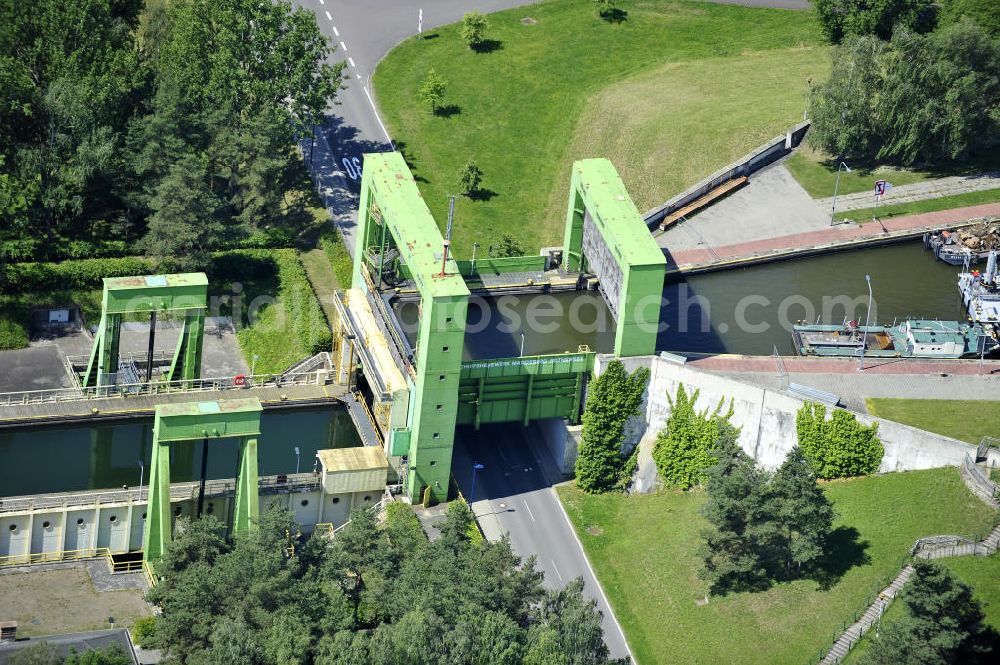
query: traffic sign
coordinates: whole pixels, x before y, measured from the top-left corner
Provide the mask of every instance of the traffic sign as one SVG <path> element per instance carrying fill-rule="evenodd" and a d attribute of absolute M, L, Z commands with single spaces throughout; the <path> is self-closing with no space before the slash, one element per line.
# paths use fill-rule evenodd
<path fill-rule="evenodd" d="M 877 180 L 875 183 L 875 187 L 874 192 L 875 196 L 882 196 L 885 194 L 886 190 L 887 181 L 883 180 Z"/>

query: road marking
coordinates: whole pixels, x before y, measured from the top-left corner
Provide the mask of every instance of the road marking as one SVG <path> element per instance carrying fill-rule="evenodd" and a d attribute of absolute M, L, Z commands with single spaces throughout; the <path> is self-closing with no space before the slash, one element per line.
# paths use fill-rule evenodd
<path fill-rule="evenodd" d="M 359 74 L 356 75 L 359 80 L 363 79 L 361 78 L 363 77 Z"/>
<path fill-rule="evenodd" d="M 349 57 L 348 60 L 351 67 L 355 67 L 356 66 L 354 61 L 352 57 Z"/>
<path fill-rule="evenodd" d="M 377 109 L 366 85 L 363 89 L 373 109 L 375 116 L 387 139 L 392 147 L 393 151 L 395 151 L 394 143 L 391 138 L 380 117 Z"/>
<path fill-rule="evenodd" d="M 319 0 L 319 1 L 321 5 L 325 4 L 324 0 Z"/>
<path fill-rule="evenodd" d="M 550 486 L 548 489 L 553 499 L 558 506 L 573 537 L 576 541 L 584 560 L 591 575 L 614 623 L 625 645 L 628 657 L 635 663 L 635 658 L 627 639 L 622 628 L 595 572 L 572 523 L 554 487 Z"/>
<path fill-rule="evenodd" d="M 550 561 L 561 583 L 563 580 L 563 578 L 554 560 L 550 559 Z"/>
<path fill-rule="evenodd" d="M 536 521 L 528 504 L 526 500 L 522 500 L 529 515 L 529 517 L 533 520 L 531 521 Z"/>
<path fill-rule="evenodd" d="M 335 34 L 335 36 L 339 37 L 339 32 L 336 26 L 333 26 L 333 30 Z"/>
<path fill-rule="evenodd" d="M 329 11 L 325 11 L 325 14 L 328 20 L 330 21 L 334 20 L 332 18 L 332 16 Z"/>
<path fill-rule="evenodd" d="M 344 42 L 345 41 L 340 41 L 339 44 L 342 50 L 346 52 L 347 48 Z"/>

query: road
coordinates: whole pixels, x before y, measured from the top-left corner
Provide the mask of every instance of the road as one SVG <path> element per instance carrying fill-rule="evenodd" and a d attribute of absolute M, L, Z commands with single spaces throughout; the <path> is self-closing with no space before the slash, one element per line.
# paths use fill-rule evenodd
<path fill-rule="evenodd" d="M 504 533 L 509 534 L 514 552 L 525 558 L 532 555 L 537 556 L 537 568 L 543 572 L 545 585 L 556 588 L 577 577 L 583 577 L 585 595 L 595 600 L 604 618 L 604 637 L 613 658 L 631 656 L 625 637 L 590 566 L 573 529 L 552 487 L 552 480 L 558 480 L 556 471 L 540 443 L 540 434 L 535 426 L 525 428 L 518 424 L 484 426 L 478 431 L 463 427 L 457 431 L 452 471 L 464 495 L 471 501 L 481 527 L 488 538 L 497 539 Z M 484 468 L 476 472 L 474 495 L 472 484 L 473 463 L 483 464 Z"/>

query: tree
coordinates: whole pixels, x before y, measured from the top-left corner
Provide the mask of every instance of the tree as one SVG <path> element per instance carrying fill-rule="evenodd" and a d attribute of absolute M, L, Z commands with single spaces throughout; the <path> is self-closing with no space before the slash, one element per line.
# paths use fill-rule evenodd
<path fill-rule="evenodd" d="M 56 648 L 49 644 L 44 642 L 21 649 L 9 655 L 6 662 L 10 665 L 61 665 L 63 660 Z"/>
<path fill-rule="evenodd" d="M 937 9 L 932 0 L 812 0 L 823 31 L 832 42 L 840 42 L 843 38 L 873 35 L 881 39 L 889 39 L 895 26 L 900 25 L 906 28 L 923 32 L 931 31 L 935 26 Z"/>
<path fill-rule="evenodd" d="M 812 95 L 813 127 L 809 140 L 828 154 L 863 160 L 915 165 L 961 161 L 994 149 L 1000 140 L 1000 42 L 967 19 L 925 36 L 899 29 L 888 44 L 870 36 L 848 40 L 835 50 L 833 72 L 828 82 L 814 88 Z"/>
<path fill-rule="evenodd" d="M 490 257 L 499 258 L 519 256 L 523 256 L 525 251 L 520 243 L 515 237 L 508 233 L 504 232 L 495 243 L 490 245 L 488 253 Z"/>
<path fill-rule="evenodd" d="M 914 574 L 901 593 L 900 598 L 906 612 L 904 616 L 884 626 L 860 661 L 864 665 L 894 665 L 898 663 L 910 663 L 921 665 L 977 664 L 995 662 L 987 630 L 983 622 L 985 616 L 979 602 L 974 598 L 971 588 L 945 568 L 929 561 L 917 560 L 913 564 Z"/>
<path fill-rule="evenodd" d="M 466 164 L 462 168 L 459 174 L 458 182 L 461 193 L 466 196 L 471 198 L 475 193 L 479 191 L 482 180 L 483 172 L 471 157 Z"/>
<path fill-rule="evenodd" d="M 834 409 L 830 419 L 826 420 L 826 410 L 823 405 L 807 402 L 798 412 L 796 421 L 797 427 L 798 443 L 819 478 L 829 479 L 871 474 L 877 471 L 884 455 L 884 448 L 878 437 L 878 424 L 874 423 L 870 426 L 865 426 L 858 422 L 854 414 L 843 409 Z"/>
<path fill-rule="evenodd" d="M 609 363 L 606 369 L 590 386 L 582 421 L 582 434 L 575 468 L 577 485 L 586 492 L 599 493 L 610 491 L 619 486 L 625 461 L 622 451 L 625 423 L 631 417 L 638 414 L 649 375 L 649 369 L 639 368 L 630 374 L 621 361 L 616 360 Z"/>
<path fill-rule="evenodd" d="M 486 39 L 485 32 L 488 27 L 488 21 L 486 16 L 482 13 L 478 11 L 472 11 L 464 14 L 461 23 L 460 33 L 462 38 L 472 50 L 477 50 L 482 47 Z"/>
<path fill-rule="evenodd" d="M 204 270 L 209 264 L 211 247 L 220 240 L 223 228 L 217 217 L 221 203 L 207 186 L 202 165 L 193 155 L 186 155 L 175 163 L 158 185 L 150 202 L 153 213 L 149 218 L 148 232 L 144 242 L 147 252 L 158 258 L 164 269 L 174 271 Z"/>
<path fill-rule="evenodd" d="M 702 511 L 711 528 L 703 532 L 705 541 L 702 551 L 704 566 L 699 575 L 709 583 L 712 593 L 723 594 L 734 591 L 753 591 L 765 589 L 771 584 L 768 568 L 768 558 L 777 534 L 773 517 L 767 498 L 767 476 L 738 445 L 735 430 L 729 429 L 720 437 L 712 454 L 717 463 L 708 469 L 706 487 L 707 501 Z"/>
<path fill-rule="evenodd" d="M 946 25 L 960 21 L 963 17 L 973 20 L 988 33 L 994 37 L 1000 37 L 1000 4 L 994 0 L 944 0 L 943 5 L 941 22 Z"/>
<path fill-rule="evenodd" d="M 784 560 L 784 576 L 789 577 L 810 570 L 823 555 L 827 538 L 832 530 L 834 511 L 830 501 L 816 483 L 815 473 L 800 447 L 794 446 L 788 453 L 784 462 L 775 473 L 770 483 L 769 492 L 770 513 L 774 516 L 781 541 L 781 553 Z"/>
<path fill-rule="evenodd" d="M 420 97 L 423 102 L 429 105 L 432 113 L 436 114 L 442 103 L 447 87 L 447 81 L 438 75 L 435 69 L 431 68 L 426 78 L 421 85 L 418 92 Z"/>
<path fill-rule="evenodd" d="M 727 411 L 723 413 L 724 400 L 720 400 L 713 411 L 696 412 L 695 405 L 700 394 L 697 390 L 690 397 L 681 383 L 674 398 L 668 397 L 671 407 L 670 415 L 658 435 L 652 453 L 660 477 L 668 487 L 688 489 L 703 482 L 707 469 L 717 462 L 712 453 L 720 439 L 732 431 L 737 437 L 740 431 L 729 422 L 733 412 L 732 403 Z"/>

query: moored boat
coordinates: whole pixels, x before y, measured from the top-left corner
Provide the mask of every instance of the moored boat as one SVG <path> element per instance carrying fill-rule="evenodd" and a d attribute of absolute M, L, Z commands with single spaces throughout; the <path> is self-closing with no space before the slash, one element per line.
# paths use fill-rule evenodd
<path fill-rule="evenodd" d="M 989 354 L 998 347 L 997 339 L 992 331 L 977 323 L 968 324 L 959 322 L 909 318 L 901 323 L 890 326 L 874 325 L 864 326 L 853 320 L 840 325 L 800 324 L 793 326 L 793 336 L 798 352 L 802 355 L 833 357 L 858 357 L 862 352 L 867 357 L 930 358 L 955 359 Z"/>

